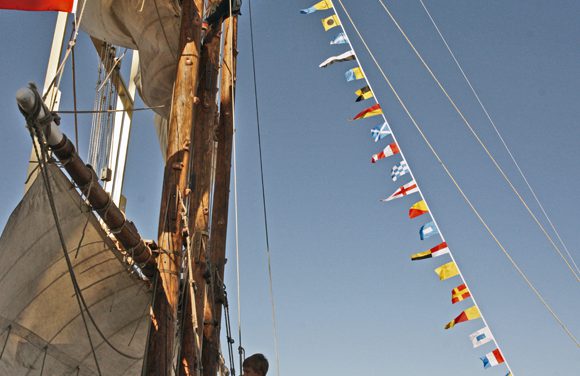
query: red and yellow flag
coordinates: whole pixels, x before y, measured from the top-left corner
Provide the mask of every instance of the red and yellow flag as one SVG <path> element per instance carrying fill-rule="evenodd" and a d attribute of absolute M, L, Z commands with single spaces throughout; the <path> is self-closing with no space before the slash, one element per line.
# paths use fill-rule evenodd
<path fill-rule="evenodd" d="M 414 218 L 429 212 L 426 202 L 423 200 L 416 202 L 409 210 L 409 218 Z"/>
<path fill-rule="evenodd" d="M 466 286 L 465 284 L 461 284 L 452 290 L 452 304 L 458 303 L 459 302 L 470 297 L 471 297 L 470 292 Z"/>
<path fill-rule="evenodd" d="M 358 114 L 353 118 L 353 120 L 357 120 L 359 119 L 366 118 L 379 115 L 383 113 L 380 104 L 376 104 L 364 110 Z"/>
<path fill-rule="evenodd" d="M 480 313 L 477 307 L 473 306 L 465 310 L 453 320 L 446 324 L 445 329 L 449 329 L 453 327 L 457 324 L 463 322 L 472 320 L 480 318 Z"/>
<path fill-rule="evenodd" d="M 75 12 L 77 3 L 77 0 L 0 0 L 0 9 L 22 10 L 27 11 L 50 11 Z"/>

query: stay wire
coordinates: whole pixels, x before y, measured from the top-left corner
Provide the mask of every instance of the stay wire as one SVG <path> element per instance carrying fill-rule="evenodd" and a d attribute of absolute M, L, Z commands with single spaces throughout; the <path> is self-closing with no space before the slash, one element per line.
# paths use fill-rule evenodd
<path fill-rule="evenodd" d="M 386 5 L 383 0 L 378 0 L 390 18 L 423 65 L 450 103 L 459 116 L 483 149 L 501 175 L 543 233 L 559 256 L 560 256 L 572 273 L 576 280 L 576 282 L 580 282 L 580 274 L 575 270 L 567 259 L 562 253 L 560 249 L 530 208 L 525 200 L 511 181 L 489 150 L 455 102 L 419 52 L 392 14 Z"/>
<path fill-rule="evenodd" d="M 551 307 L 511 256 L 507 250 L 500 241 L 460 186 L 423 131 L 387 76 L 363 37 L 341 0 L 337 0 L 341 6 L 362 43 L 387 84 L 401 106 L 415 127 L 430 150 L 451 180 L 458 191 L 479 220 L 507 258 L 515 269 L 525 281 L 528 286 L 557 322 L 562 328 L 568 337 L 574 342 L 578 348 L 580 344 L 574 335 Z"/>
<path fill-rule="evenodd" d="M 73 101 L 74 111 L 74 124 L 75 142 L 75 146 L 77 151 L 79 150 L 78 139 L 79 141 L 78 126 L 78 116 L 76 84 L 76 76 L 75 53 L 75 46 L 73 46 L 71 50 L 72 76 Z"/>
<path fill-rule="evenodd" d="M 232 140 L 233 174 L 234 196 L 234 228 L 235 244 L 236 266 L 237 310 L 238 332 L 238 350 L 240 370 L 241 375 L 245 352 L 242 343 L 242 330 L 241 307 L 241 278 L 240 263 L 239 240 L 238 198 L 237 181 L 237 167 L 236 136 L 237 132 L 235 110 L 235 86 L 234 55 L 235 53 L 233 40 L 233 22 L 229 22 L 229 26 L 230 32 L 227 34 L 232 38 L 230 58 L 230 68 L 232 71 L 231 80 L 232 122 L 233 131 Z M 232 18 L 232 1 L 230 0 L 230 5 L 229 9 L 230 21 Z M 229 316 L 229 307 L 228 314 Z"/>
<path fill-rule="evenodd" d="M 558 239 L 575 268 L 576 272 L 580 274 L 580 269 L 576 263 L 566 244 L 561 237 L 559 232 L 556 228 L 547 212 L 537 196 L 535 192 L 507 144 L 488 111 L 464 70 L 455 55 L 427 7 L 422 0 L 419 0 L 427 15 L 458 68 L 473 94 L 503 145 L 535 200 Z"/>
<path fill-rule="evenodd" d="M 78 16 L 74 20 L 74 25 L 73 32 L 69 40 L 68 44 L 67 49 L 63 58 L 53 78 L 47 88 L 43 88 L 44 94 L 42 97 L 43 101 L 45 100 L 52 89 L 56 86 L 57 90 L 59 88 L 62 75 L 65 66 L 68 59 L 77 40 L 80 28 L 80 26 L 84 13 L 87 1 L 84 1 L 81 9 Z M 54 103 L 51 103 L 51 109 L 54 105 Z"/>
<path fill-rule="evenodd" d="M 255 107 L 257 127 L 258 142 L 260 169 L 261 184 L 265 230 L 266 249 L 269 281 L 269 290 L 271 302 L 273 327 L 275 343 L 276 365 L 277 375 L 280 376 L 280 369 L 279 344 L 277 329 L 275 303 L 274 299 L 271 260 L 267 215 L 266 200 L 264 182 L 263 161 L 261 139 L 261 131 L 259 117 L 259 111 L 257 85 L 255 59 L 252 11 L 251 0 L 248 0 L 249 8 L 250 37 L 251 43 L 252 64 Z"/>

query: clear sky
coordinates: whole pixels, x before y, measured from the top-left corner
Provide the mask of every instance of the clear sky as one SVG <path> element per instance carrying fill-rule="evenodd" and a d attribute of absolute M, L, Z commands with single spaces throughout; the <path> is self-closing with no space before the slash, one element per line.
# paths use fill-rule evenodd
<path fill-rule="evenodd" d="M 355 62 L 338 63 L 321 70 L 317 65 L 330 56 L 345 52 L 348 47 L 328 45 L 338 29 L 325 33 L 319 20 L 331 14 L 330 10 L 302 16 L 297 10 L 311 6 L 316 0 L 286 2 L 252 1 L 256 62 L 274 289 L 280 347 L 280 375 L 506 375 L 505 366 L 484 370 L 478 358 L 494 348 L 489 344 L 473 350 L 468 335 L 483 326 L 481 319 L 444 330 L 443 325 L 470 306 L 471 301 L 450 305 L 450 290 L 460 283 L 458 278 L 440 282 L 432 270 L 449 260 L 447 256 L 411 263 L 410 254 L 426 250 L 441 241 L 436 237 L 421 241 L 417 232 L 429 217 L 407 218 L 408 208 L 419 199 L 417 195 L 385 203 L 379 202 L 409 180 L 408 176 L 393 184 L 389 169 L 401 159 L 397 156 L 371 164 L 370 157 L 391 141 L 390 137 L 375 144 L 368 133 L 379 117 L 352 122 L 348 120 L 374 101 L 355 103 L 354 91 L 364 85 L 361 81 L 346 83 L 343 75 Z M 426 0 L 427 5 L 576 261 L 580 261 L 577 206 L 580 196 L 580 98 L 578 1 Z M 580 375 L 580 351 L 534 295 L 474 215 L 420 137 L 348 24 L 349 36 L 411 168 L 472 291 L 516 376 Z M 342 0 L 406 104 L 457 180 L 511 255 L 575 336 L 580 338 L 580 298 L 578 283 L 457 115 L 376 0 Z M 261 198 L 251 59 L 248 4 L 245 0 L 240 21 L 237 108 L 237 131 L 242 333 L 247 353 L 264 352 L 271 361 L 272 376 L 276 374 Z M 4 134 L 0 149 L 2 164 L 0 224 L 4 223 L 21 196 L 31 142 L 14 101 L 14 92 L 29 81 L 43 82 L 55 14 L 0 11 L 1 52 L 0 57 L 0 104 Z M 537 216 L 539 209 L 435 31 L 418 0 L 385 2 Z M 162 166 L 149 111 L 135 115 L 124 194 L 128 197 L 127 213 L 147 238 L 156 238 Z M 97 75 L 97 58 L 86 35 L 80 35 L 77 59 L 81 109 L 91 109 Z M 227 280 L 234 333 L 237 325 L 234 235 L 229 231 Z M 91 118 L 85 115 L 81 118 L 81 155 L 86 157 Z M 63 109 L 72 109 L 70 69 L 62 82 Z M 63 116 L 63 129 L 72 136 L 72 116 Z M 348 21 L 337 4 L 344 23 Z"/>

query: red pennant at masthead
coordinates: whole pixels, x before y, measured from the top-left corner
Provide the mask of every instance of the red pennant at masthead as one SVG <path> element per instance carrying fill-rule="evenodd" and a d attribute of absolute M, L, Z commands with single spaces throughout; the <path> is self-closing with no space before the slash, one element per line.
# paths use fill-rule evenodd
<path fill-rule="evenodd" d="M 48 11 L 75 12 L 77 3 L 77 0 L 0 0 L 0 9 L 22 10 L 27 11 Z"/>

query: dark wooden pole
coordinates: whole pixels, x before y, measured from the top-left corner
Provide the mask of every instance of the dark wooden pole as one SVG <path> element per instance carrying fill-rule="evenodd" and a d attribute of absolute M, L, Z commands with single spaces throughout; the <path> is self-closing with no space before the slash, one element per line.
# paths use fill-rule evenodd
<path fill-rule="evenodd" d="M 209 236 L 208 232 L 209 222 L 211 178 L 211 165 L 217 115 L 217 104 L 216 99 L 218 84 L 221 26 L 221 19 L 208 27 L 207 33 L 204 39 L 201 52 L 198 94 L 200 105 L 196 109 L 193 131 L 193 152 L 192 171 L 193 191 L 189 209 L 190 231 L 192 235 L 191 254 L 191 268 L 190 272 L 192 288 L 187 291 L 189 304 L 185 306 L 186 312 L 183 324 L 184 329 L 181 350 L 180 375 L 192 375 L 204 367 L 199 358 L 203 336 L 205 296 L 208 285 L 207 253 Z M 219 0 L 213 0 L 208 3 L 208 8 L 219 2 Z"/>
<path fill-rule="evenodd" d="M 179 291 L 179 277 L 183 239 L 182 203 L 184 203 L 189 190 L 189 168 L 192 125 L 196 100 L 195 95 L 198 85 L 199 57 L 201 38 L 201 14 L 203 14 L 203 0 L 183 0 L 182 5 L 180 40 L 180 51 L 169 122 L 167 154 L 164 176 L 159 224 L 159 238 L 158 243 L 162 253 L 158 258 L 158 275 L 152 312 L 150 333 L 143 374 L 150 376 L 170 376 L 174 356 L 174 341 L 176 334 L 176 321 Z"/>
<path fill-rule="evenodd" d="M 221 71 L 220 116 L 216 133 L 218 145 L 217 150 L 214 194 L 213 196 L 212 221 L 210 237 L 210 267 L 214 283 L 208 291 L 208 298 L 204 313 L 204 331 L 202 351 L 203 369 L 203 376 L 216 376 L 218 371 L 220 348 L 220 333 L 222 313 L 222 306 L 224 302 L 223 284 L 226 250 L 226 242 L 230 186 L 231 164 L 233 129 L 233 100 L 232 93 L 235 87 L 237 48 L 237 16 L 224 22 L 224 43 L 222 69 Z"/>

